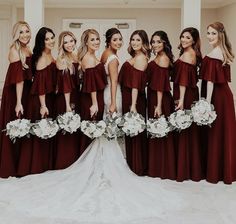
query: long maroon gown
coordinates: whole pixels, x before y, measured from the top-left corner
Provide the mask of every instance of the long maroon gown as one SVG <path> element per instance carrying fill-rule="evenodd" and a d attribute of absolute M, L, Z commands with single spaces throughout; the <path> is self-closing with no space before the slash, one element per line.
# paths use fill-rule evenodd
<path fill-rule="evenodd" d="M 163 179 L 170 179 L 174 180 L 176 177 L 176 160 L 174 144 L 174 138 L 173 133 L 169 133 L 168 136 L 160 138 L 148 138 L 148 175 L 154 177 L 159 177 Z M 174 101 L 170 91 L 171 90 L 169 78 L 170 76 L 170 68 L 160 67 L 155 61 L 151 61 L 148 66 L 147 70 L 148 84 L 147 96 L 148 108 L 148 118 L 154 118 L 154 111 L 157 104 L 157 91 L 163 92 L 162 103 L 162 114 L 167 118 L 174 110 Z"/>
<path fill-rule="evenodd" d="M 196 124 L 192 124 L 188 129 L 183 130 L 178 134 L 176 139 L 177 149 L 177 181 L 182 181 L 190 179 L 194 181 L 199 181 L 203 178 L 202 161 L 202 153 L 200 143 L 200 132 L 199 128 Z M 173 75 L 174 87 L 173 94 L 174 100 L 179 100 L 179 85 L 186 87 L 184 98 L 184 109 L 190 109 L 193 102 L 199 100 L 199 94 L 197 84 L 198 79 L 197 74 L 197 66 L 184 62 L 178 58 L 174 65 L 174 77 Z"/>
<path fill-rule="evenodd" d="M 80 112 L 81 120 L 102 120 L 103 118 L 104 104 L 104 90 L 106 86 L 107 82 L 107 77 L 103 63 L 98 63 L 95 67 L 89 68 L 87 68 L 83 74 L 82 89 L 81 88 L 80 99 Z M 96 117 L 91 118 L 90 115 L 90 107 L 92 106 L 92 102 L 91 95 L 92 91 L 97 93 L 98 111 Z M 88 137 L 80 132 L 80 155 L 82 154 L 87 147 L 92 141 L 93 140 Z"/>
<path fill-rule="evenodd" d="M 122 65 L 119 75 L 119 81 L 121 86 L 122 98 L 122 108 L 123 114 L 130 111 L 130 107 L 132 103 L 132 88 L 138 89 L 138 95 L 136 105 L 137 112 L 146 118 L 146 102 L 145 89 L 147 78 L 146 72 L 139 70 L 135 68 L 127 61 Z M 134 137 L 127 137 L 127 135 L 125 139 L 126 147 L 126 156 L 127 162 L 133 172 L 134 172 L 138 175 L 143 175 L 147 173 L 147 137 L 145 131 Z"/>
<path fill-rule="evenodd" d="M 20 176 L 24 176 L 24 175 L 40 173 L 53 168 L 53 146 L 54 138 L 44 139 L 39 138 L 36 136 L 30 136 L 30 138 L 25 138 L 22 140 L 21 151 L 20 155 L 18 168 L 17 173 Z M 49 111 L 49 118 L 54 118 L 55 91 L 56 81 L 56 66 L 54 62 L 43 69 L 35 71 L 32 87 L 30 92 L 28 108 L 27 114 L 27 118 L 34 122 L 41 119 L 40 110 L 40 106 L 39 95 L 45 95 L 46 105 Z"/>
<path fill-rule="evenodd" d="M 65 93 L 70 93 L 70 103 L 72 108 L 77 114 L 79 111 L 79 86 L 78 67 L 78 63 L 74 63 L 74 71 L 71 75 L 69 70 L 57 70 L 57 80 L 58 92 L 56 96 L 55 107 L 55 112 L 56 116 L 60 114 L 64 114 L 66 111 Z M 67 133 L 63 133 L 59 132 L 56 136 L 55 143 L 55 160 L 54 169 L 63 169 L 69 166 L 77 160 L 79 156 L 79 139 L 78 132 L 72 133 L 73 134 Z"/>
<path fill-rule="evenodd" d="M 6 132 L 1 132 L 6 128 L 6 124 L 11 121 L 17 119 L 15 114 L 16 98 L 16 84 L 20 82 L 24 81 L 23 91 L 22 96 L 22 100 L 21 100 L 24 111 L 24 115 L 21 117 L 24 118 L 25 117 L 26 109 L 28 101 L 28 97 L 32 81 L 31 64 L 31 57 L 26 57 L 26 63 L 29 67 L 28 69 L 24 69 L 20 60 L 9 64 L 7 73 L 2 94 L 0 113 L 0 177 L 5 178 L 16 175 L 16 170 L 19 157 L 19 152 L 21 139 L 17 139 L 16 143 L 12 143 L 8 136 L 6 136 Z"/>
<path fill-rule="evenodd" d="M 217 116 L 211 127 L 207 127 L 206 133 L 205 143 L 206 149 L 206 180 L 212 183 L 216 183 L 219 181 L 224 181 L 224 183 L 229 184 L 236 180 L 236 128 L 235 111 L 233 95 L 228 84 L 231 80 L 230 69 L 230 65 L 223 65 L 222 61 L 218 59 L 211 58 L 207 56 L 203 59 L 201 70 L 200 73 L 202 80 L 202 96 L 206 98 L 206 87 L 207 81 L 213 82 L 214 86 L 212 95 L 211 102 L 214 106 Z"/>

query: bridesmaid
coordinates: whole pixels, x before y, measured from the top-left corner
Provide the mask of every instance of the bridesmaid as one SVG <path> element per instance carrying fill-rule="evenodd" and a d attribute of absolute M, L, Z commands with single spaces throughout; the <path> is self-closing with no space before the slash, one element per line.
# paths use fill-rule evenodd
<path fill-rule="evenodd" d="M 16 170 L 18 161 L 19 145 L 19 139 L 14 145 L 6 134 L 6 132 L 2 132 L 6 127 L 7 123 L 20 117 L 24 116 L 31 84 L 32 75 L 30 67 L 31 67 L 31 51 L 28 45 L 30 41 L 31 37 L 31 31 L 29 25 L 23 21 L 19 21 L 14 25 L 12 33 L 13 42 L 10 48 L 8 58 L 10 62 L 5 80 L 2 96 L 1 102 L 0 113 L 0 177 L 5 178 L 16 175 Z"/>
<path fill-rule="evenodd" d="M 173 95 L 176 102 L 176 110 L 183 109 L 190 109 L 193 102 L 199 100 L 199 94 L 197 84 L 198 79 L 197 76 L 197 71 L 201 62 L 200 40 L 199 33 L 197 29 L 192 27 L 188 27 L 183 30 L 180 35 L 180 43 L 179 47 L 180 51 L 180 55 L 179 59 L 175 62 L 174 67 L 174 78 L 173 76 L 174 86 Z M 198 127 L 194 123 L 187 129 L 183 130 L 178 134 L 177 143 L 177 181 L 182 181 L 190 179 L 194 181 L 199 181 L 203 178 L 202 171 L 202 158 L 199 141 L 199 131 Z"/>
<path fill-rule="evenodd" d="M 107 84 L 107 80 L 105 71 L 103 63 L 100 63 L 95 54 L 95 52 L 99 49 L 100 45 L 100 38 L 99 34 L 96 30 L 92 29 L 88 29 L 83 32 L 81 39 L 81 43 L 78 50 L 78 60 L 80 64 L 83 75 L 82 87 L 81 91 L 80 102 L 81 108 L 80 112 L 81 120 L 103 120 L 104 102 L 104 90 Z M 90 138 L 81 133 L 80 142 L 80 156 L 87 147 L 92 141 Z"/>
<path fill-rule="evenodd" d="M 157 118 L 163 115 L 167 117 L 174 112 L 174 101 L 172 96 L 170 92 L 171 88 L 169 79 L 171 70 L 173 65 L 173 58 L 172 47 L 169 41 L 167 34 L 163 31 L 157 31 L 152 35 L 150 43 L 153 51 L 156 57 L 148 64 L 147 72 L 148 76 L 148 96 L 147 100 L 148 104 L 148 118 Z M 176 178 L 175 156 L 174 143 L 173 133 L 169 133 L 167 137 L 160 138 L 148 139 L 148 175 L 154 177 L 159 177 L 163 179 L 172 179 L 172 180 Z"/>
<path fill-rule="evenodd" d="M 130 41 L 128 51 L 131 56 L 132 57 L 123 64 L 119 74 L 119 81 L 121 85 L 122 97 L 122 107 L 123 113 L 130 112 L 137 112 L 146 117 L 146 99 L 145 95 L 146 77 L 146 73 L 145 71 L 147 67 L 150 54 L 149 43 L 147 33 L 143 30 L 136 30 L 131 34 Z M 126 137 L 126 151 L 127 161 L 132 171 L 139 175 L 143 175 L 147 173 L 147 150 L 146 148 L 147 144 L 146 133 L 144 132 L 134 137 Z"/>
<path fill-rule="evenodd" d="M 63 114 L 66 112 L 71 112 L 72 110 L 78 113 L 79 104 L 79 88 L 78 65 L 78 61 L 77 56 L 75 52 L 76 42 L 76 38 L 73 33 L 68 31 L 64 31 L 59 35 L 58 48 L 58 55 L 56 63 L 57 69 L 57 80 L 58 92 L 56 97 L 55 110 L 55 115 Z M 69 166 L 76 161 L 79 155 L 79 147 L 78 134 L 76 133 L 71 134 L 69 133 L 64 134 L 58 133 L 56 137 L 55 152 L 55 169 L 61 169 L 65 168 Z"/>
<path fill-rule="evenodd" d="M 207 36 L 209 43 L 213 49 L 208 55 L 204 57 L 201 70 L 202 86 L 202 96 L 206 97 L 207 101 L 213 104 L 217 113 L 217 117 L 211 128 L 207 128 L 207 136 L 208 140 L 206 144 L 207 148 L 207 159 L 206 163 L 207 167 L 206 174 L 206 180 L 212 183 L 216 183 L 223 180 L 225 184 L 230 184 L 236 180 L 236 134 L 235 109 L 233 95 L 227 83 L 231 81 L 230 68 L 230 63 L 233 62 L 234 55 L 223 24 L 219 22 L 215 22 L 207 27 Z"/>
<path fill-rule="evenodd" d="M 46 27 L 41 27 L 36 36 L 32 59 L 32 70 L 34 78 L 30 94 L 30 100 L 28 108 L 27 117 L 33 122 L 34 122 L 42 118 L 49 117 L 53 118 L 54 116 L 53 110 L 54 106 L 55 97 L 56 75 L 56 65 L 51 52 L 55 44 L 55 34 L 51 29 Z M 18 169 L 18 175 L 23 176 L 29 174 L 41 173 L 47 170 L 52 169 L 53 149 L 53 139 L 41 139 L 35 136 L 31 136 L 31 138 L 26 140 L 22 143 L 21 152 Z"/>

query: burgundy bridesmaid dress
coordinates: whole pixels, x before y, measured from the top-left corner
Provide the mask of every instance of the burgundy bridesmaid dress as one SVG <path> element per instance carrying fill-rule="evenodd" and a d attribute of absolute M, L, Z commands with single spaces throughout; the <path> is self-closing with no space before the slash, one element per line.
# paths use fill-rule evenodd
<path fill-rule="evenodd" d="M 70 74 L 69 70 L 66 71 L 62 70 L 57 70 L 57 84 L 58 92 L 56 96 L 55 107 L 55 112 L 56 116 L 60 114 L 64 114 L 66 111 L 65 93 L 70 93 L 70 103 L 73 110 L 78 114 L 79 104 L 79 94 L 78 71 L 78 63 L 74 63 L 74 73 Z M 72 133 L 73 134 L 67 133 L 64 134 L 60 132 L 56 134 L 55 145 L 55 162 L 54 169 L 63 169 L 69 166 L 77 160 L 79 156 L 79 139 L 78 132 Z"/>
<path fill-rule="evenodd" d="M 23 91 L 22 96 L 22 100 L 21 100 L 24 111 L 24 115 L 20 117 L 25 117 L 28 100 L 28 97 L 30 90 L 32 82 L 31 65 L 31 57 L 26 57 L 26 63 L 29 67 L 28 69 L 24 69 L 22 65 L 21 61 L 14 62 L 9 65 L 2 94 L 1 102 L 0 115 L 0 177 L 5 178 L 16 175 L 17 163 L 18 163 L 20 146 L 21 142 L 21 139 L 17 139 L 15 143 L 12 142 L 7 135 L 6 137 L 6 132 L 2 132 L 6 127 L 7 123 L 16 119 L 15 109 L 16 103 L 16 84 L 20 82 L 24 81 Z"/>
<path fill-rule="evenodd" d="M 87 68 L 83 74 L 82 89 L 81 88 L 80 98 L 79 103 L 80 101 L 80 112 L 81 120 L 102 120 L 103 118 L 104 106 L 104 90 L 106 86 L 107 82 L 107 78 L 105 70 L 104 65 L 103 63 L 100 63 L 94 67 L 90 68 Z M 90 108 L 92 105 L 91 92 L 97 92 L 98 112 L 96 116 L 96 117 L 91 118 L 90 115 Z M 80 156 L 88 146 L 92 141 L 93 140 L 88 137 L 80 132 Z"/>
<path fill-rule="evenodd" d="M 200 142 L 200 132 L 199 128 L 196 124 L 192 124 L 188 129 L 183 130 L 177 134 L 176 142 L 177 148 L 176 157 L 177 155 L 177 181 L 182 181 L 190 179 L 194 181 L 199 181 L 203 178 L 202 159 L 202 154 Z M 173 94 L 174 100 L 179 100 L 179 85 L 186 87 L 184 98 L 184 109 L 190 109 L 193 102 L 199 100 L 199 94 L 197 84 L 198 79 L 197 74 L 197 66 L 184 62 L 178 58 L 174 65 L 174 77 L 173 75 L 174 87 Z"/>
<path fill-rule="evenodd" d="M 148 138 L 148 175 L 152 177 L 159 177 L 163 179 L 176 179 L 176 160 L 174 144 L 174 137 L 172 132 L 165 137 L 159 138 Z M 148 81 L 147 99 L 148 105 L 148 118 L 154 118 L 154 111 L 157 104 L 157 91 L 161 92 L 163 93 L 162 102 L 162 115 L 168 117 L 174 110 L 174 101 L 172 96 L 170 92 L 171 88 L 169 79 L 170 75 L 170 68 L 160 67 L 155 61 L 151 61 L 149 64 L 147 69 Z"/>
<path fill-rule="evenodd" d="M 53 168 L 53 143 L 55 140 L 53 136 L 53 138 L 45 139 L 38 138 L 37 136 L 32 136 L 29 138 L 24 138 L 22 142 L 18 168 L 17 173 L 20 176 L 24 176 L 24 175 L 40 173 Z M 54 113 L 55 96 L 56 78 L 56 66 L 54 62 L 53 62 L 42 70 L 36 70 L 33 81 L 32 87 L 30 92 L 28 108 L 27 114 L 27 118 L 34 122 L 41 119 L 40 110 L 40 106 L 39 95 L 45 95 L 46 105 L 49 111 L 49 118 L 55 118 Z"/>
<path fill-rule="evenodd" d="M 230 69 L 230 65 L 222 65 L 222 61 L 218 59 L 211 58 L 207 56 L 203 60 L 201 69 L 200 74 L 203 81 L 202 84 L 202 96 L 206 98 L 206 85 L 207 81 L 213 82 L 214 86 L 212 95 L 211 102 L 214 105 L 217 117 L 211 126 L 206 128 L 206 136 L 207 136 L 205 144 L 207 149 L 206 154 L 206 180 L 212 183 L 216 183 L 219 181 L 224 181 L 225 184 L 230 184 L 236 180 L 236 130 L 235 111 L 233 95 L 228 84 L 231 80 Z"/>
<path fill-rule="evenodd" d="M 146 102 L 145 89 L 147 78 L 146 72 L 139 70 L 135 68 L 127 61 L 122 65 L 119 75 L 119 81 L 121 86 L 122 98 L 122 108 L 123 114 L 130 111 L 130 107 L 132 103 L 132 88 L 138 89 L 138 94 L 137 101 L 136 105 L 137 111 L 140 114 L 146 119 Z M 127 135 L 125 139 L 126 145 L 126 156 L 127 162 L 133 172 L 134 172 L 138 175 L 143 175 L 147 173 L 147 136 L 145 131 L 134 137 L 127 137 Z"/>

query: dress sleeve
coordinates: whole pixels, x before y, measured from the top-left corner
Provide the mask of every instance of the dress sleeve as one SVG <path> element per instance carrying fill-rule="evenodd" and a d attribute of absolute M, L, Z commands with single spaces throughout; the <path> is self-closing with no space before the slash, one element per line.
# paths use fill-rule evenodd
<path fill-rule="evenodd" d="M 207 57 L 206 56 L 203 60 L 202 65 L 200 72 L 200 78 L 206 81 L 210 81 L 214 83 L 226 83 L 231 81 L 230 68 L 230 66 L 228 65 L 222 65 L 222 61 L 220 61 L 220 60 Z"/>
<path fill-rule="evenodd" d="M 195 88 L 197 84 L 198 79 L 197 74 L 197 67 L 194 65 L 189 64 L 179 60 L 175 63 L 174 70 L 174 80 L 173 78 L 174 83 L 180 85 L 188 87 Z"/>
<path fill-rule="evenodd" d="M 54 65 L 53 66 L 52 64 L 41 70 L 37 70 L 34 76 L 34 78 L 31 90 L 31 94 L 42 95 L 50 93 L 54 91 L 55 89 L 55 83 L 56 83 L 55 79 L 56 75 L 56 71 Z"/>
<path fill-rule="evenodd" d="M 104 66 L 103 64 L 99 64 L 98 66 L 91 68 L 86 69 L 83 75 L 83 79 L 82 92 L 89 93 L 98 91 L 104 89 L 107 83 L 107 79 L 105 71 Z"/>

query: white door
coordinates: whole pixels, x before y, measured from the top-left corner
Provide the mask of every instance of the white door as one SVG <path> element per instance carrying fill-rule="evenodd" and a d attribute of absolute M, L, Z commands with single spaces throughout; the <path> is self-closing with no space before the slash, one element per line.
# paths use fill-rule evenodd
<path fill-rule="evenodd" d="M 105 32 L 110 28 L 115 27 L 119 29 L 122 34 L 123 38 L 123 45 L 121 49 L 119 50 L 118 55 L 120 59 L 121 64 L 131 56 L 127 53 L 127 49 L 129 44 L 129 39 L 132 33 L 136 28 L 136 20 L 112 19 L 63 19 L 63 30 L 68 30 L 74 33 L 78 40 L 78 46 L 80 42 L 80 38 L 83 32 L 87 29 L 92 28 L 98 31 L 100 35 L 101 41 L 101 45 L 99 51 L 96 53 L 99 59 L 102 53 L 105 48 Z"/>

